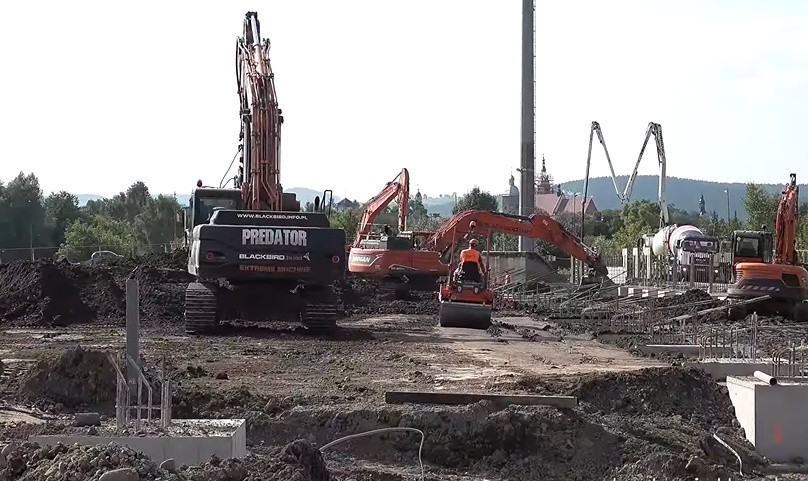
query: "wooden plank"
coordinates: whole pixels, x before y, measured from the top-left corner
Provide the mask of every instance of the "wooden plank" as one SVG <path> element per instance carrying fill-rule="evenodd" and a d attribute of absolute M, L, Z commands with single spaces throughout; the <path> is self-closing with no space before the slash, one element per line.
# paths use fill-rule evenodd
<path fill-rule="evenodd" d="M 433 404 L 456 405 L 471 404 L 483 400 L 487 400 L 499 405 L 548 405 L 563 408 L 575 408 L 578 404 L 578 397 L 570 396 L 538 395 L 513 395 L 491 394 L 437 392 L 389 391 L 388 391 L 385 394 L 385 402 L 391 404 L 413 403 L 422 404 Z"/>

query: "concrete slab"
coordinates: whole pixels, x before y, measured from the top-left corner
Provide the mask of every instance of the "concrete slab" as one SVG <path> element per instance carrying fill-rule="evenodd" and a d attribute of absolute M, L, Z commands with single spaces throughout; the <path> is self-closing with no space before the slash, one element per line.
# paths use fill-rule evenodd
<path fill-rule="evenodd" d="M 109 426 L 99 429 L 99 435 L 66 434 L 56 435 L 37 435 L 29 437 L 30 441 L 43 445 L 69 444 L 93 445 L 114 443 L 127 446 L 148 456 L 158 464 L 173 457 L 178 467 L 183 465 L 194 466 L 208 461 L 213 453 L 222 459 L 243 457 L 247 455 L 246 442 L 246 425 L 244 419 L 224 419 L 220 420 L 198 419 L 175 419 L 167 432 L 159 433 L 149 433 L 144 436 L 117 435 Z"/>
<path fill-rule="evenodd" d="M 640 351 L 647 355 L 652 354 L 658 355 L 661 354 L 669 354 L 674 355 L 681 354 L 686 357 L 699 357 L 701 348 L 699 345 L 686 344 L 680 345 L 675 344 L 671 345 L 663 344 L 650 344 L 643 346 L 639 346 Z M 724 355 L 729 354 L 730 350 L 729 348 L 711 348 L 712 353 L 715 355 Z"/>
<path fill-rule="evenodd" d="M 649 344 L 649 345 L 639 346 L 640 351 L 647 355 L 652 354 L 658 355 L 661 354 L 669 354 L 674 355 L 681 354 L 688 357 L 698 357 L 700 350 L 700 345 L 675 345 Z"/>
<path fill-rule="evenodd" d="M 725 359 L 706 359 L 701 361 L 689 361 L 683 364 L 687 367 L 694 367 L 703 369 L 709 372 L 714 380 L 725 380 L 729 376 L 750 376 L 756 371 L 761 371 L 768 372 L 770 368 L 771 362 L 767 360 L 750 361 Z"/>
<path fill-rule="evenodd" d="M 808 417 L 804 416 L 805 407 L 808 403 L 808 381 L 802 380 L 778 378 L 776 386 L 750 376 L 739 377 L 731 376 L 727 378 L 727 387 L 739 422 L 744 429 L 747 438 L 755 447 L 757 451 L 775 463 L 793 463 L 797 458 L 808 459 Z"/>

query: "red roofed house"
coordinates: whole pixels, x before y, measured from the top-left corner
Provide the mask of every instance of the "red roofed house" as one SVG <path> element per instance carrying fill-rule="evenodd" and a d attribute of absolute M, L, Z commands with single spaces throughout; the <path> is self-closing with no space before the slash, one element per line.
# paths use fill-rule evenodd
<path fill-rule="evenodd" d="M 536 180 L 535 199 L 535 205 L 536 211 L 542 211 L 554 216 L 564 213 L 576 214 L 580 215 L 583 203 L 582 195 L 570 197 L 562 191 L 560 185 L 553 185 L 552 177 L 547 174 L 546 162 L 543 156 L 541 174 Z M 502 212 L 513 214 L 519 214 L 519 191 L 515 184 L 515 179 L 511 174 L 509 189 L 507 193 L 498 197 Z M 591 196 L 584 205 L 587 215 L 593 215 L 599 212 Z"/>
<path fill-rule="evenodd" d="M 582 195 L 569 197 L 562 191 L 560 185 L 552 186 L 552 177 L 547 174 L 546 163 L 544 157 L 542 159 L 542 167 L 540 176 L 536 180 L 536 185 L 535 206 L 537 211 L 543 211 L 552 216 L 555 216 L 563 213 L 580 214 L 583 207 L 587 215 L 592 215 L 599 212 L 592 198 L 588 198 L 585 205 L 583 205 Z"/>

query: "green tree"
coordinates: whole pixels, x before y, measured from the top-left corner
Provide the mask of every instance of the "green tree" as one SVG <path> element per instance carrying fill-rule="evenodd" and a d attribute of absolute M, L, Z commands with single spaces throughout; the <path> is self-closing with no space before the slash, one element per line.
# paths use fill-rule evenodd
<path fill-rule="evenodd" d="M 438 214 L 431 214 L 423 217 L 416 217 L 412 220 L 408 222 L 408 229 L 412 231 L 431 232 L 437 231 L 439 227 L 448 220 Z"/>
<path fill-rule="evenodd" d="M 92 253 L 98 250 L 109 250 L 121 255 L 133 255 L 136 250 L 136 241 L 129 224 L 100 215 L 94 215 L 88 220 L 78 220 L 69 226 L 65 235 L 65 242 L 57 252 L 71 261 L 79 261 L 89 259 Z"/>
<path fill-rule="evenodd" d="M 496 197 L 486 191 L 482 191 L 479 187 L 475 186 L 472 190 L 463 196 L 458 200 L 457 205 L 453 207 L 452 213 L 455 214 L 467 210 L 479 210 L 498 211 L 499 207 Z"/>
<path fill-rule="evenodd" d="M 45 198 L 43 203 L 46 216 L 46 222 L 48 227 L 51 231 L 50 239 L 53 245 L 61 245 L 65 240 L 65 233 L 70 224 L 79 219 L 81 215 L 78 198 L 73 194 L 66 191 L 60 191 L 51 194 Z"/>
<path fill-rule="evenodd" d="M 746 188 L 746 193 L 743 200 L 747 213 L 747 227 L 754 230 L 759 230 L 764 225 L 770 230 L 774 230 L 775 220 L 779 201 L 779 197 L 768 192 L 753 183 L 749 183 Z"/>
<path fill-rule="evenodd" d="M 139 245 L 143 246 L 144 250 L 161 251 L 165 245 L 173 242 L 183 234 L 182 218 L 177 215 L 181 212 L 181 208 L 175 197 L 159 195 L 156 199 L 144 202 L 145 206 L 142 211 L 135 215 L 135 220 L 133 224 L 134 235 Z"/>
<path fill-rule="evenodd" d="M 43 205 L 43 197 L 38 178 L 32 173 L 27 175 L 21 172 L 2 189 L 2 197 L 0 197 L 0 224 L 2 228 L 0 232 L 0 246 L 15 248 L 27 247 L 30 243 L 36 247 L 46 243 L 45 212 Z"/>
<path fill-rule="evenodd" d="M 656 232 L 659 227 L 660 210 L 658 203 L 643 199 L 632 201 L 624 207 L 621 213 L 621 229 L 616 233 L 615 238 L 618 244 L 625 247 L 635 246 L 638 240 L 642 235 Z"/>
<path fill-rule="evenodd" d="M 414 197 L 410 197 L 408 204 L 408 220 L 416 222 L 422 219 L 427 217 L 428 211 L 423 202 L 423 198 L 419 190 Z"/>
<path fill-rule="evenodd" d="M 331 218 L 331 226 L 337 228 L 345 230 L 347 243 L 353 243 L 357 233 L 358 225 L 362 215 L 362 209 L 345 209 L 347 210 L 335 212 Z"/>

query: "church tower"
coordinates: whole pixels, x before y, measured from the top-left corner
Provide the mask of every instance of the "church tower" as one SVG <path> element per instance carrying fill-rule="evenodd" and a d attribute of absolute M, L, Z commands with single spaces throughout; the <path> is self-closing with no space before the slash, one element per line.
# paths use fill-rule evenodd
<path fill-rule="evenodd" d="M 552 179 L 547 173 L 546 164 L 546 160 L 543 154 L 542 161 L 542 166 L 541 170 L 537 183 L 536 194 L 553 194 L 554 192 L 552 186 Z"/>

